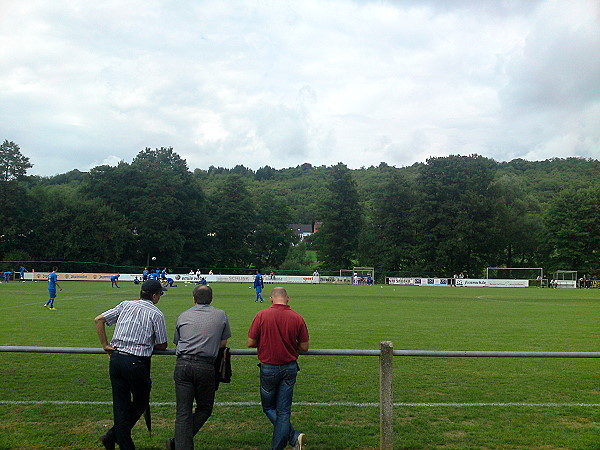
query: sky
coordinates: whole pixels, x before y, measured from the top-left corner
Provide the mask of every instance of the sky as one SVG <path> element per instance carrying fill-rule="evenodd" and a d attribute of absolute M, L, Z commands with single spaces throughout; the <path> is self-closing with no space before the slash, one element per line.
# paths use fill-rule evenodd
<path fill-rule="evenodd" d="M 189 170 L 242 165 L 256 170 L 267 165 L 277 169 L 308 163 L 316 166 L 343 163 L 353 169 L 386 163 L 400 168 L 435 157 L 478 154 L 500 161 L 577 157 L 600 159 L 600 3 L 596 0 L 417 0 L 392 1 L 346 0 L 170 0 L 0 0 L 0 141 L 14 141 L 33 165 L 28 174 L 47 176 L 124 161 L 128 163 L 144 148 L 172 147 L 188 164 Z"/>

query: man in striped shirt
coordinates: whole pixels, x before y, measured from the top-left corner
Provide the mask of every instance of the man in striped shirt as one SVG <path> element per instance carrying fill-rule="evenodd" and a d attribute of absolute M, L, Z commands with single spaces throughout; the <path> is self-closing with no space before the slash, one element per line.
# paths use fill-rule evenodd
<path fill-rule="evenodd" d="M 95 318 L 96 329 L 102 347 L 110 356 L 109 372 L 112 386 L 114 426 L 105 434 L 99 438 L 106 449 L 114 449 L 117 443 L 121 449 L 135 449 L 131 436 L 131 430 L 148 406 L 151 388 L 150 369 L 150 360 L 153 350 L 165 350 L 168 346 L 164 314 L 155 306 L 159 301 L 165 290 L 158 280 L 147 280 L 142 285 L 139 300 L 122 302 L 117 306 L 102 313 Z M 106 332 L 106 325 L 110 326 L 116 323 L 112 341 L 108 343 Z"/>

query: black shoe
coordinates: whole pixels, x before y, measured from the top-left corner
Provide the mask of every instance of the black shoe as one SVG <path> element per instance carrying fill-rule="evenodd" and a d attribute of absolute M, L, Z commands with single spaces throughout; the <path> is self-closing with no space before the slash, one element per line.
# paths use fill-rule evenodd
<path fill-rule="evenodd" d="M 110 450 L 115 450 L 115 440 L 111 438 L 108 434 L 103 434 L 105 435 L 100 436 L 99 441 L 104 445 L 105 449 Z"/>
<path fill-rule="evenodd" d="M 175 450 L 175 438 L 173 437 L 166 439 L 166 450 Z"/>

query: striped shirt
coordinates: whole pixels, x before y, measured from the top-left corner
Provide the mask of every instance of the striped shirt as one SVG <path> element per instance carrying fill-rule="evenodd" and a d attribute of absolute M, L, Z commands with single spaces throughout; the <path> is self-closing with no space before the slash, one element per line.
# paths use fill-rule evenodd
<path fill-rule="evenodd" d="M 167 342 L 167 335 L 164 314 L 149 300 L 142 299 L 134 301 L 124 301 L 115 307 L 101 314 L 109 327 L 116 323 L 111 345 L 120 351 L 138 356 L 151 356 L 155 345 Z"/>

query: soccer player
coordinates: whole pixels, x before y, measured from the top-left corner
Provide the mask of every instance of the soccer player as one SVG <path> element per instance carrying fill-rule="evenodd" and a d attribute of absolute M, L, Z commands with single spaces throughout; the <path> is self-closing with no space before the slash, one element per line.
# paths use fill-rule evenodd
<path fill-rule="evenodd" d="M 5 271 L 3 274 L 5 282 L 9 283 L 9 278 L 12 272 L 10 271 Z"/>
<path fill-rule="evenodd" d="M 55 310 L 54 303 L 56 295 L 56 288 L 58 287 L 61 292 L 62 290 L 58 282 L 58 277 L 56 273 L 57 267 L 53 267 L 52 272 L 48 276 L 48 284 L 49 300 L 43 305 L 47 308 L 51 310 Z"/>
<path fill-rule="evenodd" d="M 111 287 L 114 287 L 119 288 L 118 281 L 120 274 L 117 274 L 110 277 L 111 283 Z"/>
<path fill-rule="evenodd" d="M 142 280 L 144 281 L 148 280 L 149 272 L 148 267 L 144 268 L 142 276 Z"/>
<path fill-rule="evenodd" d="M 20 280 L 21 282 L 25 282 L 24 273 L 27 271 L 25 267 L 24 266 L 20 266 L 19 270 L 20 274 Z"/>
<path fill-rule="evenodd" d="M 257 269 L 256 274 L 254 281 L 254 286 L 256 293 L 256 298 L 255 302 L 258 302 L 260 298 L 260 302 L 264 302 L 264 300 L 261 294 L 262 290 L 264 286 L 263 278 L 259 270 L 258 271 Z"/>
<path fill-rule="evenodd" d="M 162 286 L 167 287 L 176 287 L 178 286 L 174 284 L 174 282 L 173 278 L 169 277 L 167 277 L 164 285 Z"/>

